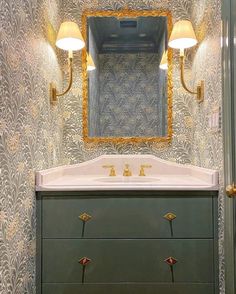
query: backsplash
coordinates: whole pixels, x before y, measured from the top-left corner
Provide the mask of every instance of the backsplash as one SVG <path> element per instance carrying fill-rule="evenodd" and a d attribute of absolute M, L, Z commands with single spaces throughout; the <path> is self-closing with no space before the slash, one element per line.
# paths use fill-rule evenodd
<path fill-rule="evenodd" d="M 59 165 L 62 154 L 61 144 L 62 140 L 62 120 L 60 114 L 60 108 L 52 110 L 49 103 L 48 86 L 49 82 L 54 81 L 62 85 L 61 73 L 55 51 L 49 42 L 55 42 L 53 29 L 57 30 L 60 23 L 60 14 L 61 6 L 60 1 L 48 0 L 37 1 L 25 0 L 2 0 L 0 6 L 0 95 L 0 201 L 0 294 L 30 294 L 35 293 L 35 226 L 36 222 L 35 213 L 35 176 L 34 171 Z"/>

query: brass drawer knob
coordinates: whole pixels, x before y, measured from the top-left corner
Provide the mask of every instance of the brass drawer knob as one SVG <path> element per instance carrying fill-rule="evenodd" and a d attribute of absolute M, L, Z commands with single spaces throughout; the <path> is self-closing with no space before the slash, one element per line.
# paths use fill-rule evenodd
<path fill-rule="evenodd" d="M 79 262 L 82 266 L 86 266 L 87 265 L 91 262 L 91 259 L 87 258 L 88 257 L 84 257 L 80 259 Z"/>
<path fill-rule="evenodd" d="M 175 282 L 174 273 L 174 265 L 179 261 L 173 257 L 172 258 L 171 256 L 167 258 L 163 261 L 166 262 L 169 266 L 169 267 L 171 275 L 171 280 L 173 284 Z"/>
<path fill-rule="evenodd" d="M 179 261 L 173 257 L 168 257 L 168 258 L 164 260 L 169 266 L 172 266 L 174 265 Z"/>
<path fill-rule="evenodd" d="M 79 217 L 83 222 L 87 222 L 88 221 L 92 218 L 89 214 L 85 213 L 81 214 Z"/>
<path fill-rule="evenodd" d="M 165 219 L 169 221 L 173 221 L 177 216 L 173 213 L 170 212 L 164 215 L 164 217 Z"/>
<path fill-rule="evenodd" d="M 82 272 L 81 283 L 84 284 L 85 282 L 86 267 L 91 261 L 92 260 L 87 257 L 82 257 L 79 261 L 79 262 L 82 266 Z"/>

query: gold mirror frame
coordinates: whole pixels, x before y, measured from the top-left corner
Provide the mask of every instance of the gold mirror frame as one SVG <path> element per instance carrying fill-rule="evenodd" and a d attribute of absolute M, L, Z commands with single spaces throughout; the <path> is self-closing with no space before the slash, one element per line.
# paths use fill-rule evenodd
<path fill-rule="evenodd" d="M 163 137 L 89 137 L 88 126 L 88 84 L 87 61 L 87 51 L 85 47 L 82 52 L 82 69 L 83 91 L 83 101 L 82 105 L 83 109 L 83 138 L 84 142 L 89 143 L 133 143 L 156 142 L 165 142 L 170 143 L 172 139 L 172 98 L 173 94 L 172 77 L 172 73 L 173 69 L 172 64 L 173 52 L 171 48 L 168 48 L 168 62 L 167 85 L 167 128 L 167 136 Z M 87 43 L 87 17 L 114 17 L 118 18 L 133 17 L 133 18 L 142 16 L 146 17 L 151 16 L 163 16 L 167 17 L 168 39 L 169 39 L 172 29 L 172 16 L 170 11 L 166 10 L 133 10 L 126 9 L 122 10 L 114 11 L 109 10 L 105 11 L 91 10 L 87 10 L 83 12 L 82 19 L 82 34 L 86 45 Z"/>

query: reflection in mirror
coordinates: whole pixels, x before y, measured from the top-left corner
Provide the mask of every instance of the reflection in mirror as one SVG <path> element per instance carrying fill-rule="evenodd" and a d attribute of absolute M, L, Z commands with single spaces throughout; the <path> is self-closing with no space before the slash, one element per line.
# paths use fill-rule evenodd
<path fill-rule="evenodd" d="M 110 141 L 119 139 L 136 141 L 155 140 L 170 141 L 171 135 L 171 51 L 168 51 L 169 71 L 160 69 L 160 64 L 163 53 L 167 50 L 170 22 L 169 13 L 153 13 L 149 16 L 146 11 L 145 16 L 140 12 L 130 15 L 113 15 L 111 11 L 108 17 L 105 12 L 100 15 L 86 14 L 86 27 L 85 27 L 88 56 L 90 56 L 95 66 L 93 71 L 84 72 L 84 139 Z M 83 71 L 88 67 L 83 64 Z M 89 62 L 88 58 L 82 61 Z"/>

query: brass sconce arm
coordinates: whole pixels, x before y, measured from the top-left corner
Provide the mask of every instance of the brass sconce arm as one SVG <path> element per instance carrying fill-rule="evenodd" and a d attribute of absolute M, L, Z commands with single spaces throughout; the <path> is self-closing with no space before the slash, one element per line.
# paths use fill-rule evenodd
<path fill-rule="evenodd" d="M 187 86 L 185 82 L 184 75 L 184 58 L 185 60 L 184 54 L 180 54 L 180 73 L 181 83 L 184 89 L 191 94 L 197 95 L 197 99 L 199 103 L 203 101 L 204 99 L 204 81 L 201 81 L 199 85 L 197 86 L 197 90 L 195 91 L 190 90 Z"/>
<path fill-rule="evenodd" d="M 58 98 L 56 98 L 65 95 L 67 93 L 68 93 L 72 86 L 73 80 L 73 55 L 72 51 L 69 51 L 68 63 L 69 75 L 69 83 L 67 88 L 62 93 L 58 93 L 57 90 L 57 89 L 54 83 L 50 83 L 50 103 L 53 105 L 57 104 Z"/>

